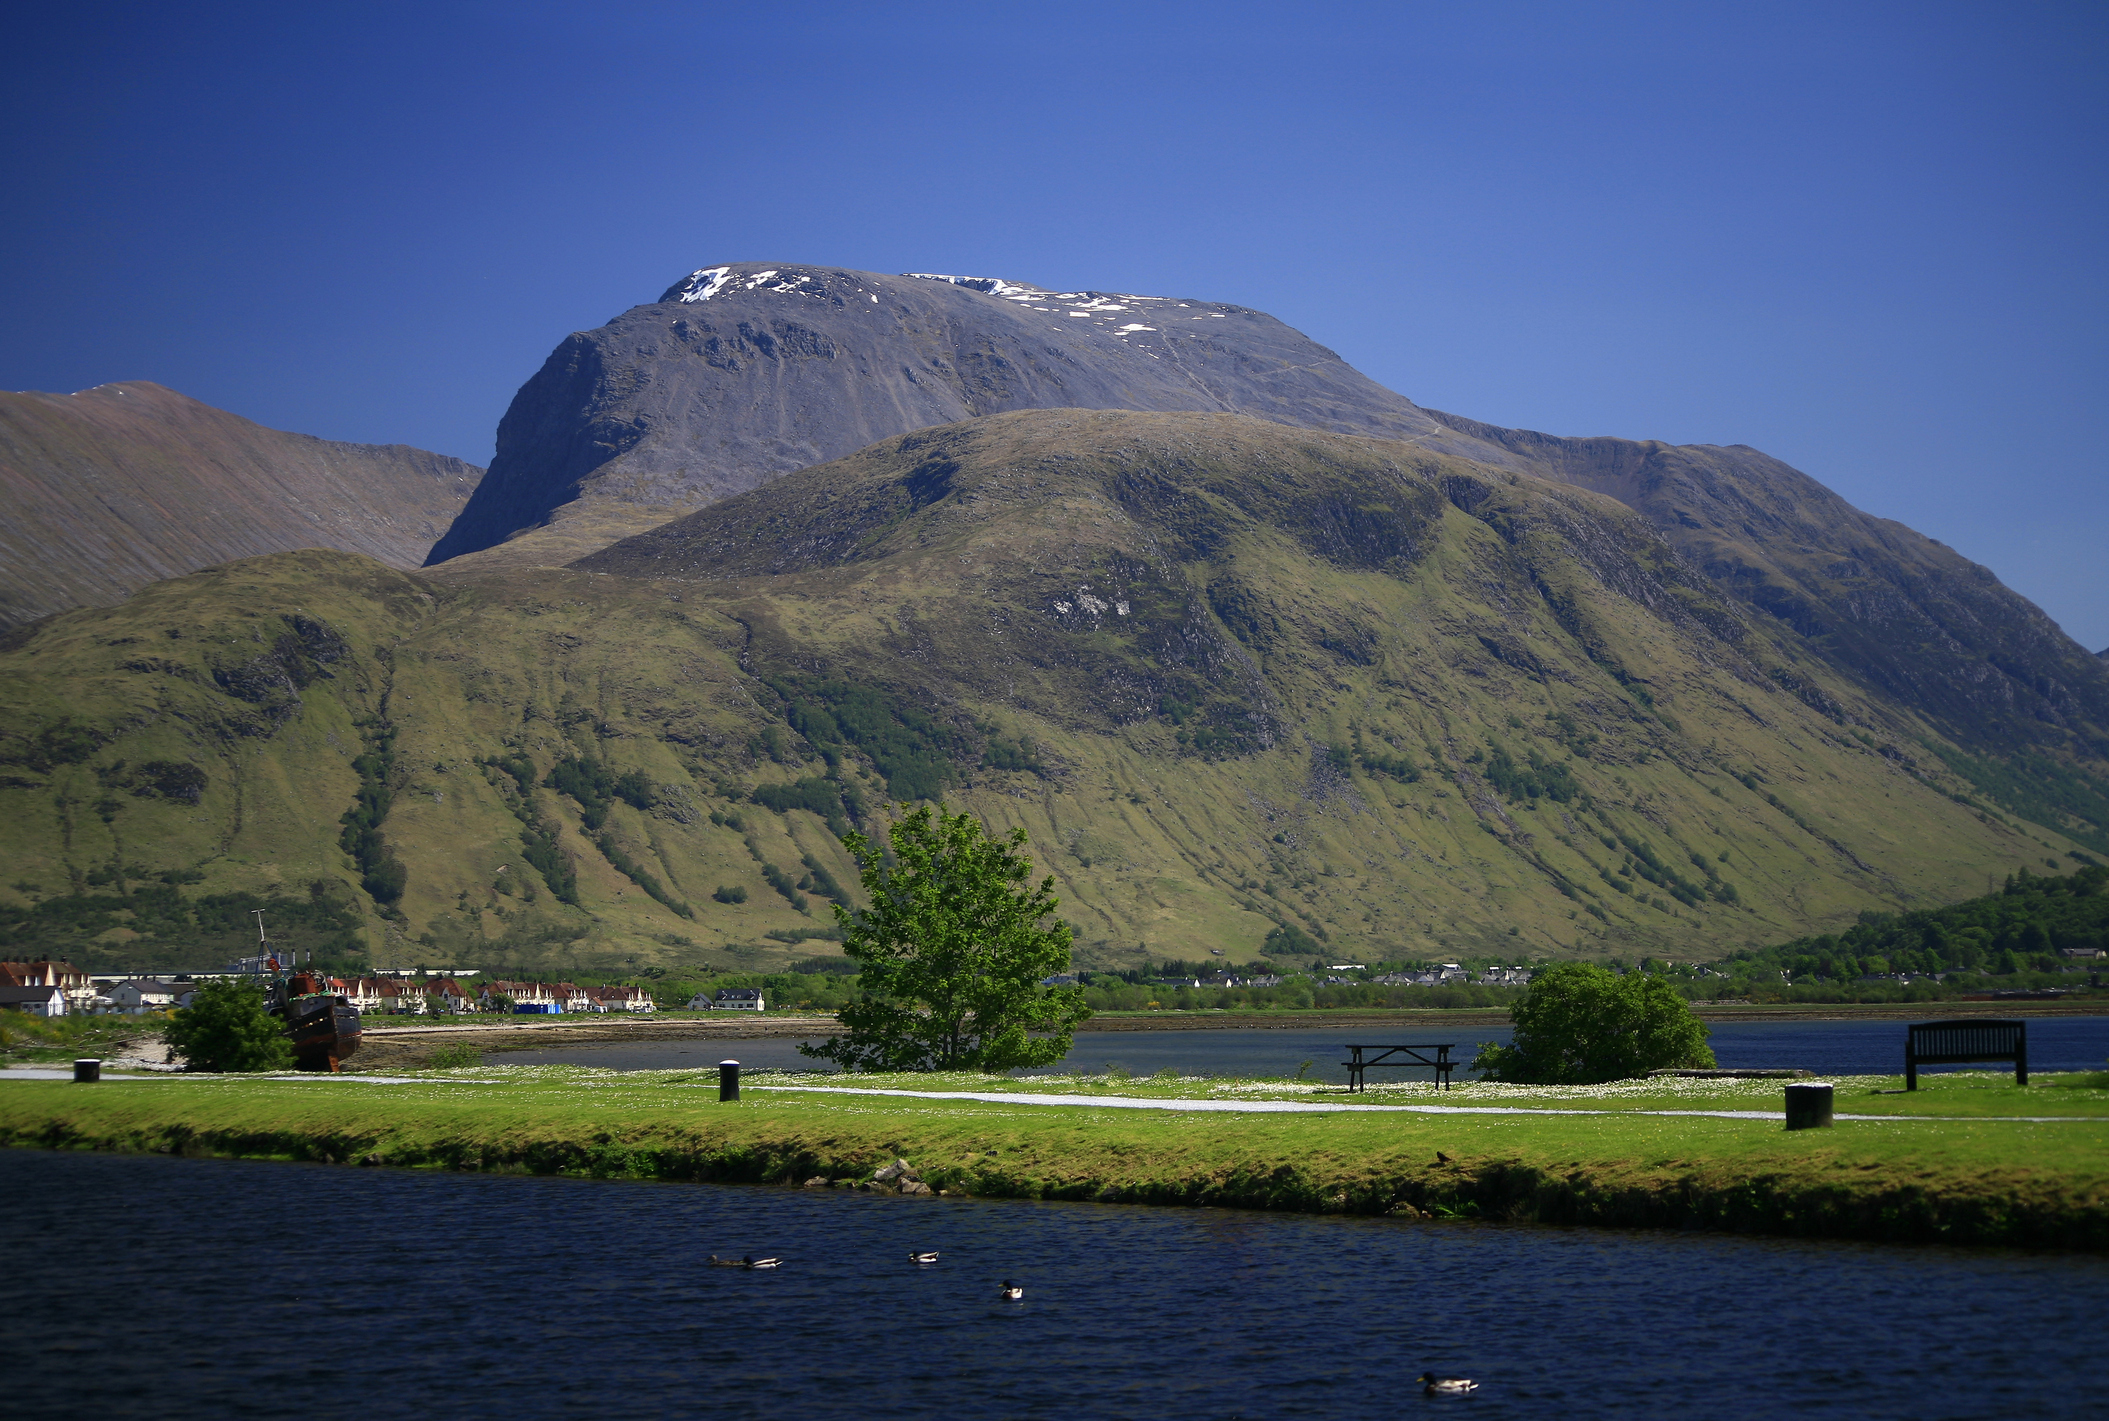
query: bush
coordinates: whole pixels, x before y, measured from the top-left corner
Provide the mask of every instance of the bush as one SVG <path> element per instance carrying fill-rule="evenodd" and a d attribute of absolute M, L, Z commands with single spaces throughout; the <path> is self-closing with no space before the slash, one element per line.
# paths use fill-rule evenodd
<path fill-rule="evenodd" d="M 206 1072 L 254 1072 L 288 1069 L 295 1063 L 291 1043 L 283 1034 L 281 1022 L 266 1011 L 262 989 L 253 981 L 219 978 L 200 985 L 190 1007 L 177 1011 L 165 1033 L 166 1042 L 184 1057 L 190 1070 Z"/>
<path fill-rule="evenodd" d="M 427 1067 L 431 1069 L 454 1069 L 481 1065 L 481 1052 L 472 1044 L 465 1042 L 456 1042 L 443 1045 L 431 1053 L 427 1060 Z"/>
<path fill-rule="evenodd" d="M 715 901 L 725 904 L 739 904 L 747 902 L 748 894 L 744 886 L 734 885 L 732 886 L 719 886 L 712 895 Z"/>
<path fill-rule="evenodd" d="M 1562 963 L 1540 970 L 1511 1014 L 1515 1034 L 1511 1046 L 1483 1045 L 1471 1065 L 1489 1079 L 1532 1084 L 1590 1084 L 1639 1076 L 1658 1068 L 1712 1068 L 1716 1061 L 1706 1042 L 1708 1030 L 1666 980 L 1640 973 L 1621 976 L 1593 963 Z"/>

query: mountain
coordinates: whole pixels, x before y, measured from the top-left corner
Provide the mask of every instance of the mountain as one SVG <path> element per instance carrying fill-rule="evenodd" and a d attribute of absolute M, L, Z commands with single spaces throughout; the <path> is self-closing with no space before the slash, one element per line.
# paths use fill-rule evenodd
<path fill-rule="evenodd" d="M 1999 582 L 1994 573 L 1900 523 L 1867 515 L 1809 476 L 1748 446 L 1677 446 L 1613 439 L 1564 439 L 1437 414 L 1447 426 L 1501 447 L 1532 472 L 1603 492 L 1647 516 L 1685 559 L 1769 626 L 1791 632 L 1840 670 L 1885 699 L 1910 707 L 1966 746 L 1998 752 L 2056 749 L 2109 760 L 2109 674 L 2037 607 Z"/>
<path fill-rule="evenodd" d="M 1972 892 L 1979 878 L 2078 851 L 2066 836 L 1998 811 L 1924 748 L 1939 732 L 1747 614 L 1622 502 L 1586 488 L 1396 442 L 1215 412 L 1016 411 L 903 434 L 724 500 L 560 570 L 464 562 L 411 576 L 344 552 L 298 552 L 236 562 L 49 620 L 0 653 L 0 943 L 104 963 L 194 965 L 234 950 L 256 906 L 296 944 L 356 939 L 386 967 L 475 961 L 513 970 L 777 965 L 826 950 L 826 899 L 856 892 L 837 831 L 882 825 L 894 801 L 940 796 L 1028 832 L 1091 966 L 1152 955 L 1249 961 L 1274 937 L 1353 957 L 1642 953 L 1698 960 Z"/>
<path fill-rule="evenodd" d="M 484 560 L 556 566 L 686 511 L 895 434 L 1001 411 L 1051 407 L 1238 412 L 1287 425 L 1386 439 L 1607 494 L 1640 513 L 1765 635 L 1806 648 L 1869 697 L 1870 713 L 1893 735 L 1920 718 L 1940 730 L 1951 770 L 2045 822 L 2109 837 L 2109 663 L 2088 653 L 1989 571 L 1903 525 L 1865 514 L 1809 476 L 1752 448 L 1542 435 L 1425 409 L 1367 379 L 1330 351 L 1259 311 L 1193 299 L 1050 290 L 1018 281 L 744 263 L 707 267 L 597 330 L 571 335 L 519 393 L 503 421 L 490 474 L 431 555 L 434 563 L 480 548 Z"/>
<path fill-rule="evenodd" d="M 149 382 L 119 382 L 68 395 L 0 392 L 0 493 L 8 513 L 0 522 L 0 625 L 24 623 L 74 605 L 111 603 L 148 584 L 234 558 L 314 546 L 354 551 L 396 567 L 417 567 L 478 484 L 482 470 L 456 459 L 404 446 L 343 443 L 269 429 Z"/>
<path fill-rule="evenodd" d="M 935 796 L 1028 831 L 1092 966 L 1161 956 L 1249 961 L 1270 941 L 1366 957 L 1638 955 L 1700 960 L 1973 894 L 1979 879 L 2109 851 L 2109 671 L 1986 570 L 1750 448 L 1540 435 L 1419 408 L 1260 312 L 1183 299 L 1050 291 L 1007 281 L 744 265 L 707 268 L 600 330 L 572 336 L 512 404 L 492 468 L 417 574 L 350 551 L 294 551 L 224 562 L 17 630 L 0 648 L 0 948 L 124 966 L 194 966 L 231 956 L 259 907 L 291 946 L 362 949 L 383 966 L 473 961 L 516 970 L 775 965 L 827 950 L 825 898 L 855 897 L 839 833 Z"/>
<path fill-rule="evenodd" d="M 1404 398 L 1370 381 L 1331 352 L 1266 314 L 1222 302 L 1095 292 L 1060 293 L 1005 280 L 742 263 L 705 268 L 598 329 L 570 335 L 521 389 L 500 424 L 490 474 L 431 554 L 433 563 L 492 546 L 549 522 L 683 512 L 899 433 L 998 412 L 1037 407 L 1240 412 L 1289 424 L 1417 442 L 1498 463 L 1511 462 L 1500 450 L 1454 434 Z"/>

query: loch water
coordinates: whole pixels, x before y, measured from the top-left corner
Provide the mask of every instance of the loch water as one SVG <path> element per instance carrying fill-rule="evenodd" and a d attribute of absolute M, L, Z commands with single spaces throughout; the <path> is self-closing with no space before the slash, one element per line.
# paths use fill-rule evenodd
<path fill-rule="evenodd" d="M 0 1154 L 10 1249 L 0 1288 L 11 1341 L 7 1410 L 40 1418 L 730 1417 L 1317 1418 L 1413 1416 L 1807 1418 L 2071 1418 L 2109 1415 L 2109 1390 L 2097 1362 L 2109 1260 L 2044 1254 L 1098 1205 L 886 1197 L 776 1188 L 594 1181 L 9 1150 Z M 1412 1378 L 1429 1369 L 1475 1377 L 1482 1389 L 1464 1398 L 1424 1400 Z M 775 1272 L 711 1268 L 709 1253 L 782 1256 Z M 1020 1303 L 997 1297 L 1005 1278 L 1025 1287 Z M 918 1269 L 907 1254 L 927 1248 L 941 1261 Z"/>
<path fill-rule="evenodd" d="M 1288 1077 L 1305 1068 L 1310 1079 L 1339 1083 L 1345 1081 L 1343 1043 L 1451 1042 L 1453 1059 L 1468 1063 L 1482 1041 L 1508 1042 L 1507 1026 L 1391 1027 L 1365 1025 L 1320 1028 L 1079 1032 L 1066 1060 L 1048 1071 L 1100 1072 L 1115 1067 L 1141 1077 L 1167 1069 L 1183 1075 Z M 1754 1020 L 1711 1023 L 1711 1045 L 1722 1068 L 1810 1070 L 1820 1075 L 1882 1075 L 1902 1072 L 1905 1025 L 1894 1021 Z M 702 1040 L 583 1044 L 549 1050 L 487 1053 L 486 1064 L 578 1064 L 621 1070 L 702 1068 L 730 1055 L 752 1069 L 819 1069 L 828 1064 L 799 1055 L 795 1039 L 761 1038 L 735 1042 Z M 2109 1016 L 2035 1018 L 2028 1022 L 2030 1066 L 2036 1072 L 2109 1069 Z M 1402 1078 L 1427 1079 L 1427 1073 L 1408 1073 Z M 1928 1067 L 1928 1073 L 1965 1067 Z"/>

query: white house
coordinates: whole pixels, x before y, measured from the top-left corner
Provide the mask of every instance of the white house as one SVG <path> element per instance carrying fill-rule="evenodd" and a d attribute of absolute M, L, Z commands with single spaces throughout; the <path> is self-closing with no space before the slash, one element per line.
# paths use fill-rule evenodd
<path fill-rule="evenodd" d="M 170 982 L 148 979 L 127 979 L 112 985 L 105 993 L 115 1011 L 134 1014 L 186 1006 L 195 992 L 195 984 Z"/>
<path fill-rule="evenodd" d="M 656 1010 L 656 1005 L 648 991 L 641 987 L 616 985 L 588 989 L 588 994 L 594 1003 L 594 1009 L 603 1012 L 650 1012 Z"/>
<path fill-rule="evenodd" d="M 712 1010 L 745 1010 L 759 1012 L 765 1010 L 762 990 L 758 988 L 723 988 L 716 992 L 714 1001 L 709 1004 Z"/>
<path fill-rule="evenodd" d="M 491 998 L 501 996 L 511 999 L 515 1011 L 524 1006 L 543 1011 L 561 1006 L 561 999 L 551 983 L 494 980 L 480 985 L 478 994 L 484 1011 L 492 1009 Z"/>
<path fill-rule="evenodd" d="M 31 961 L 0 961 L 0 986 L 29 988 L 55 986 L 64 992 L 69 1009 L 89 1011 L 98 992 L 90 976 L 65 960 L 38 959 Z"/>
<path fill-rule="evenodd" d="M 65 989 L 55 985 L 42 986 L 0 986 L 0 1008 L 16 1010 L 32 1015 L 48 1017 L 62 1017 L 67 1014 L 68 1004 Z"/>

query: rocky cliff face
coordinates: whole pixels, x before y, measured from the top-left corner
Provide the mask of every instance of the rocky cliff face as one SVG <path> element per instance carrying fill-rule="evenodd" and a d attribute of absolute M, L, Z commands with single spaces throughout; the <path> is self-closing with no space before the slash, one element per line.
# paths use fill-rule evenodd
<path fill-rule="evenodd" d="M 336 442 L 266 428 L 149 382 L 121 382 L 72 394 L 0 393 L 0 623 L 26 622 L 69 607 L 111 603 L 148 584 L 235 558 L 307 547 L 358 552 L 395 567 L 417 567 L 476 487 L 483 471 L 460 460 L 401 445 L 378 446 Z"/>
<path fill-rule="evenodd" d="M 1408 400 L 1370 381 L 1330 351 L 1263 313 L 1212 301 L 1093 292 L 1058 293 L 997 279 L 902 275 L 747 263 L 706 268 L 598 329 L 569 336 L 519 393 L 501 423 L 490 475 L 430 556 L 434 563 L 496 544 L 559 515 L 613 502 L 662 509 L 670 517 L 899 433 L 989 414 L 1037 407 L 1233 412 L 1300 426 L 1397 439 L 1503 464 L 1503 451 L 1446 430 Z"/>

